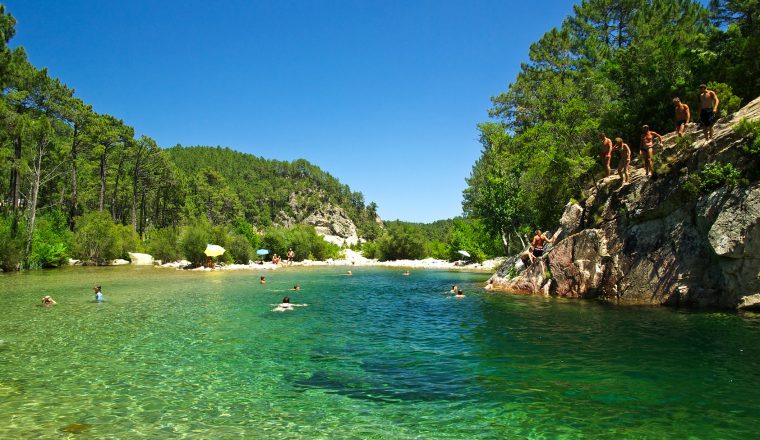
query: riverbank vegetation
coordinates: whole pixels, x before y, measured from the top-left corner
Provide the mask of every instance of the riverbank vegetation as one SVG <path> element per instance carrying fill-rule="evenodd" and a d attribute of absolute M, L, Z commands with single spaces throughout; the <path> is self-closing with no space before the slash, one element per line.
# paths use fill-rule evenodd
<path fill-rule="evenodd" d="M 719 112 L 724 116 L 760 94 L 760 9 L 755 1 L 712 0 L 707 8 L 695 1 L 665 0 L 586 0 L 578 4 L 559 28 L 552 29 L 530 47 L 529 58 L 506 91 L 492 98 L 491 121 L 479 125 L 482 154 L 474 165 L 464 193 L 463 207 L 467 218 L 478 219 L 493 234 L 501 237 L 505 253 L 515 253 L 524 246 L 533 229 L 555 229 L 566 202 L 573 199 L 583 199 L 585 189 L 602 175 L 598 159 L 600 131 L 613 138 L 620 136 L 637 152 L 640 127 L 647 123 L 655 132 L 666 133 L 673 130 L 673 98 L 677 96 L 690 106 L 693 122 L 699 118 L 698 85 L 704 83 L 717 92 L 721 102 Z"/>

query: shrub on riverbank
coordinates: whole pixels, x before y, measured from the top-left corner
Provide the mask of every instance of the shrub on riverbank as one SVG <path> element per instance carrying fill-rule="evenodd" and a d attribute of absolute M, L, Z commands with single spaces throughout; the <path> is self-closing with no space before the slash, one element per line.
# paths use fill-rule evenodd
<path fill-rule="evenodd" d="M 128 252 L 140 251 L 142 247 L 140 239 L 130 226 L 115 224 L 111 219 L 111 215 L 103 210 L 85 214 L 77 218 L 74 236 L 73 253 L 74 257 L 98 265 L 107 264 L 111 260 L 118 258 L 128 258 Z"/>
<path fill-rule="evenodd" d="M 58 210 L 54 210 L 48 214 L 42 216 L 38 219 L 29 257 L 27 263 L 29 269 L 58 267 L 67 264 L 71 252 L 72 244 L 72 234 L 69 230 L 65 214 Z"/>
<path fill-rule="evenodd" d="M 180 247 L 180 237 L 179 232 L 176 228 L 170 227 L 150 231 L 147 235 L 146 246 L 147 251 L 155 258 L 166 262 L 175 261 L 182 258 L 182 253 Z"/>
<path fill-rule="evenodd" d="M 4 271 L 13 271 L 17 270 L 20 264 L 22 257 L 23 241 L 18 234 L 14 239 L 12 232 L 12 227 L 13 219 L 9 216 L 3 216 L 0 220 L 0 240 L 3 244 L 0 247 L 0 268 Z"/>

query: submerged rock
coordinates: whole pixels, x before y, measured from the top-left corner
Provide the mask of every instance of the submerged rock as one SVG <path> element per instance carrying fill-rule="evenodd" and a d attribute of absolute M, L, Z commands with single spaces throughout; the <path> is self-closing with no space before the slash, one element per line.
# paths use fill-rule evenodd
<path fill-rule="evenodd" d="M 588 191 L 588 198 L 578 203 L 568 204 L 560 221 L 561 229 L 552 247 L 534 264 L 526 268 L 515 266 L 515 258 L 508 260 L 492 277 L 495 288 L 513 292 L 581 298 L 598 298 L 626 303 L 680 305 L 699 307 L 760 308 L 760 182 L 743 186 L 721 188 L 710 193 L 694 195 L 685 188 L 689 174 L 698 172 L 709 162 L 732 162 L 738 169 L 755 167 L 757 163 L 742 158 L 741 147 L 744 141 L 734 135 L 733 128 L 741 119 L 760 119 L 760 97 L 736 113 L 716 123 L 714 142 L 706 143 L 694 125 L 686 133 L 697 138 L 692 144 L 678 147 L 674 133 L 664 136 L 664 151 L 657 152 L 661 173 L 654 178 L 645 177 L 642 169 L 633 169 L 630 184 L 621 187 L 619 177 L 604 178 Z"/>
<path fill-rule="evenodd" d="M 60 429 L 62 432 L 73 433 L 77 434 L 89 430 L 93 425 L 85 423 L 72 423 Z"/>

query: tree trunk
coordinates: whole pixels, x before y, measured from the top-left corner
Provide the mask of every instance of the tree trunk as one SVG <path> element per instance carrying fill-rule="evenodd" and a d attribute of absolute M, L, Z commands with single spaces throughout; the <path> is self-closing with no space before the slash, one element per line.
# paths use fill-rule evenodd
<path fill-rule="evenodd" d="M 513 227 L 513 231 L 514 231 L 516 236 L 520 239 L 521 245 L 522 246 L 521 249 L 525 249 L 527 245 L 526 246 L 526 242 L 522 239 L 524 238 L 519 234 L 514 226 Z"/>
<path fill-rule="evenodd" d="M 19 169 L 22 156 L 22 141 L 21 134 L 17 134 L 14 143 L 14 156 L 10 179 L 10 191 L 9 198 L 11 205 L 12 215 L 11 236 L 15 238 L 18 232 L 18 210 L 20 203 L 20 184 L 21 182 Z"/>
<path fill-rule="evenodd" d="M 106 188 L 106 183 L 107 161 L 107 150 L 100 156 L 100 181 L 101 185 L 100 189 L 99 198 L 98 210 L 102 211 L 104 207 L 104 200 Z"/>
<path fill-rule="evenodd" d="M 135 158 L 135 163 L 133 173 L 132 186 L 133 184 L 132 192 L 131 215 L 131 223 L 133 227 L 133 231 L 137 232 L 137 204 L 138 182 L 140 170 L 141 162 L 141 152 L 138 152 Z M 144 211 L 141 215 L 141 222 L 144 214 Z"/>
<path fill-rule="evenodd" d="M 503 228 L 504 227 L 500 227 L 500 230 L 499 230 L 502 243 L 503 247 L 504 247 L 505 255 L 509 255 L 509 241 L 507 237 Z"/>
<path fill-rule="evenodd" d="M 78 140 L 77 141 L 78 133 L 78 127 L 75 123 L 74 130 L 71 153 L 71 192 L 72 190 L 69 212 L 69 225 L 72 230 L 74 226 L 74 219 L 78 213 L 78 203 L 77 170 Z"/>
<path fill-rule="evenodd" d="M 119 217 L 121 216 L 117 216 L 117 209 L 116 202 L 118 194 L 118 190 L 120 182 L 120 178 L 122 173 L 124 158 L 123 154 L 119 160 L 115 182 L 111 199 L 111 209 L 112 217 L 114 221 L 120 220 Z"/>
<path fill-rule="evenodd" d="M 142 240 L 144 229 L 144 216 L 146 204 L 146 192 L 142 192 L 141 197 L 141 207 L 140 211 L 141 211 L 139 226 L 139 236 Z"/>
<path fill-rule="evenodd" d="M 42 168 L 42 159 L 45 153 L 45 147 L 47 143 L 47 140 L 43 140 L 39 142 L 37 154 L 34 161 L 32 173 L 33 180 L 30 195 L 29 206 L 28 204 L 29 212 L 27 222 L 27 226 L 24 258 L 24 262 L 28 265 L 28 262 L 31 255 L 31 250 L 34 234 L 37 204 Z"/>

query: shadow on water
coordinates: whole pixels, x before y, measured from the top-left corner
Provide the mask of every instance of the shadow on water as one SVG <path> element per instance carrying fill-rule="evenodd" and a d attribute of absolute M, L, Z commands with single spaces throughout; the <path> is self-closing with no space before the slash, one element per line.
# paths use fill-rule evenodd
<path fill-rule="evenodd" d="M 442 381 L 438 378 L 420 374 L 402 366 L 388 362 L 366 362 L 362 364 L 363 370 L 369 374 L 364 375 L 321 370 L 313 373 L 308 379 L 294 381 L 294 385 L 297 390 L 304 391 L 315 389 L 320 389 L 332 394 L 336 394 L 356 399 L 389 403 L 398 402 L 420 402 L 447 401 L 451 402 L 468 400 L 468 396 L 463 385 L 450 380 Z"/>

